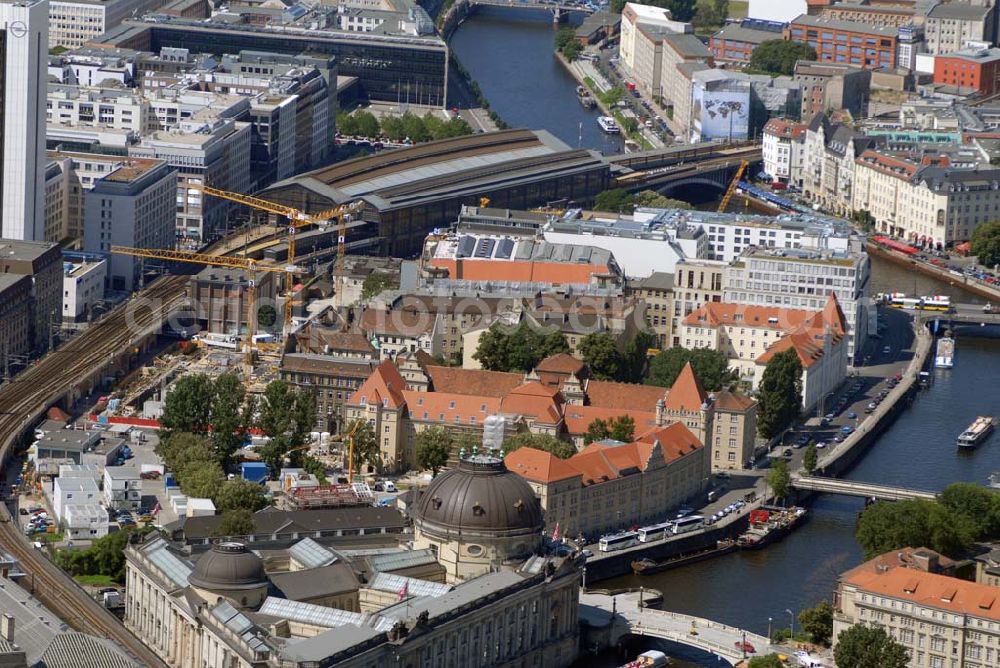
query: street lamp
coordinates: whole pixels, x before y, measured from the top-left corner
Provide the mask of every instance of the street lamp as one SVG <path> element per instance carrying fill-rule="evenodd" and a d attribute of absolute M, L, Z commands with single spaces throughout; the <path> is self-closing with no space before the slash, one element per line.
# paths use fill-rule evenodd
<path fill-rule="evenodd" d="M 767 636 L 769 641 L 771 640 L 772 636 L 772 626 L 773 618 L 769 616 L 768 619 L 768 632 Z"/>
<path fill-rule="evenodd" d="M 791 625 L 790 628 L 790 639 L 794 641 L 794 613 L 790 609 L 786 609 L 786 611 L 790 616 Z"/>

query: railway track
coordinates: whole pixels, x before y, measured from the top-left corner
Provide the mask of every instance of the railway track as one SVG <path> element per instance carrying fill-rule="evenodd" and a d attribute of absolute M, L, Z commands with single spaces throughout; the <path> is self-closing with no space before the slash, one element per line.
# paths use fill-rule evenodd
<path fill-rule="evenodd" d="M 137 308 L 135 299 L 120 306 L 99 323 L 52 352 L 0 388 L 0 461 L 6 462 L 21 435 L 34 424 L 43 412 L 74 386 L 115 354 L 132 346 L 152 329 L 158 327 L 163 317 L 183 304 L 185 299 L 183 288 L 188 279 L 183 276 L 170 276 L 158 280 L 139 296 L 147 305 Z M 159 668 L 166 664 L 43 554 L 31 546 L 4 504 L 0 504 L 0 544 L 18 560 L 23 570 L 31 575 L 35 596 L 73 628 L 111 639 L 128 652 L 139 665 Z"/>

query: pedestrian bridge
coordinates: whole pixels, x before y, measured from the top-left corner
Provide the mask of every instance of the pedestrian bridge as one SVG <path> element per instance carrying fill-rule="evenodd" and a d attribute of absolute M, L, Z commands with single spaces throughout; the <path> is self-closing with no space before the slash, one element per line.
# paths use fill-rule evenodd
<path fill-rule="evenodd" d="M 800 490 L 860 497 L 888 500 L 923 499 L 934 500 L 938 494 L 930 491 L 904 488 L 878 484 L 813 476 L 793 476 L 791 480 L 791 487 Z"/>
<path fill-rule="evenodd" d="M 611 623 L 609 642 L 614 647 L 620 639 L 629 634 L 653 637 L 701 649 L 734 664 L 754 654 L 745 652 L 743 648 L 746 642 L 758 655 L 770 652 L 771 644 L 767 638 L 750 632 L 706 619 L 673 612 L 652 609 L 639 606 L 641 595 L 638 591 L 614 595 L 591 593 L 582 593 L 580 599 L 580 617 L 595 627 Z"/>
<path fill-rule="evenodd" d="M 540 9 L 552 12 L 555 18 L 561 19 L 564 13 L 573 12 L 592 14 L 595 10 L 582 4 L 571 4 L 566 2 L 537 0 L 466 0 L 470 6 L 484 6 L 523 9 Z"/>

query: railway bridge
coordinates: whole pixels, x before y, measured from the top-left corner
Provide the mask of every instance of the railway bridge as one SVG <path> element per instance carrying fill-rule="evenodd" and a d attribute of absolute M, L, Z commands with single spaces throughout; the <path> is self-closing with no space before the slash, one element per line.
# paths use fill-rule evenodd
<path fill-rule="evenodd" d="M 631 191 L 654 190 L 668 195 L 673 189 L 690 185 L 708 186 L 724 192 L 737 172 L 741 161 L 746 160 L 752 164 L 762 160 L 760 147 L 750 146 L 739 148 L 730 148 L 724 153 L 709 154 L 695 158 L 631 172 L 617 176 L 614 186 Z"/>

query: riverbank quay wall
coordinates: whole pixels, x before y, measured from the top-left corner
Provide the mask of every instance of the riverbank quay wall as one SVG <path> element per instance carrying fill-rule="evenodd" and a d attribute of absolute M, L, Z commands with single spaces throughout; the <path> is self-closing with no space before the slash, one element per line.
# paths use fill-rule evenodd
<path fill-rule="evenodd" d="M 878 244 L 870 242 L 866 244 L 866 251 L 871 255 L 884 259 L 940 281 L 947 283 L 989 300 L 1000 302 L 1000 289 L 965 275 L 959 276 L 949 270 L 915 260 L 907 255 L 890 250 Z"/>

